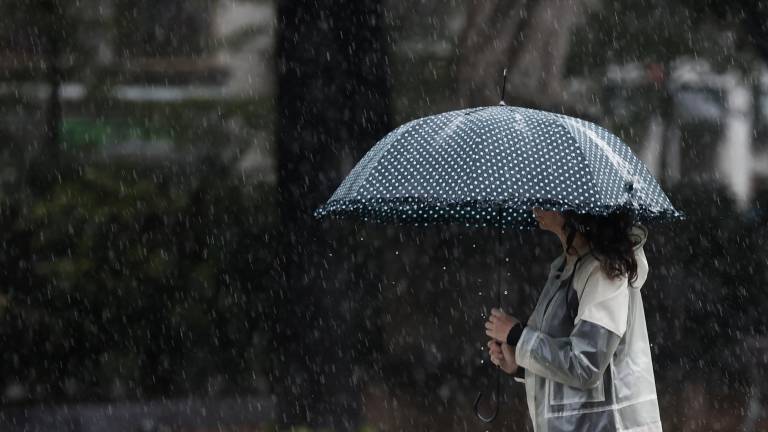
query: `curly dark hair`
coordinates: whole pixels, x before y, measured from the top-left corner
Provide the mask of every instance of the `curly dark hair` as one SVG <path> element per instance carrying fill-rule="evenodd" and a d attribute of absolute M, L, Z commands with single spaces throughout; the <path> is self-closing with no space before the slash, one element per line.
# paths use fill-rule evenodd
<path fill-rule="evenodd" d="M 563 228 L 566 235 L 566 251 L 570 252 L 577 232 L 581 233 L 587 241 L 593 254 L 601 263 L 603 271 L 611 278 L 618 278 L 627 274 L 629 283 L 635 282 L 637 278 L 637 262 L 635 258 L 634 250 L 637 242 L 630 233 L 635 224 L 633 214 L 625 209 L 603 215 L 580 214 L 570 211 L 563 212 L 565 223 Z"/>

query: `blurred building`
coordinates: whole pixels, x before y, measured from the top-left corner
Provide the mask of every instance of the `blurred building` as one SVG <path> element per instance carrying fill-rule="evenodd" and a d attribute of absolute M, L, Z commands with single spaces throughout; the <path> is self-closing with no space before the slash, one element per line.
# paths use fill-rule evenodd
<path fill-rule="evenodd" d="M 94 1 L 72 2 L 61 27 L 51 30 L 50 25 L 34 27 L 31 22 L 46 17 L 46 11 L 34 10 L 35 6 L 6 5 L 5 18 L 0 28 L 0 134 L 22 144 L 5 147 L 3 177 L 13 177 L 16 166 L 30 154 L 19 157 L 18 152 L 24 150 L 34 151 L 39 141 L 51 87 L 47 69 L 50 58 L 46 49 L 49 37 L 44 31 L 57 31 L 74 35 L 62 43 L 59 62 L 64 78 L 58 93 L 63 106 L 62 145 L 66 150 L 105 160 L 137 157 L 147 161 L 192 160 L 198 155 L 217 151 L 237 153 L 235 169 L 257 180 L 271 181 L 274 176 L 270 154 L 271 132 L 251 126 L 259 121 L 246 116 L 260 116 L 269 111 L 274 84 L 271 57 L 274 21 L 274 7 L 271 1 L 243 1 L 171 0 L 158 3 L 147 0 L 108 0 Z M 198 142 L 178 142 L 183 122 L 174 122 L 173 115 L 209 110 L 211 115 L 199 115 L 199 123 L 210 131 L 211 139 Z M 216 112 L 242 111 L 241 115 L 217 116 Z"/>
<path fill-rule="evenodd" d="M 189 161 L 216 152 L 230 159 L 233 169 L 256 181 L 274 181 L 271 120 L 275 81 L 272 62 L 275 26 L 274 2 L 266 0 L 171 0 L 157 3 L 147 0 L 83 0 L 71 3 L 69 31 L 76 36 L 60 60 L 66 77 L 58 93 L 63 103 L 62 141 L 67 150 L 107 160 L 137 157 L 147 161 Z M 607 125 L 633 131 L 627 140 L 663 182 L 712 182 L 725 184 L 742 207 L 747 207 L 755 189 L 768 175 L 768 150 L 765 145 L 768 100 L 764 97 L 768 79 L 765 69 L 748 72 L 735 68 L 719 72 L 701 58 L 680 58 L 668 65 L 617 64 L 607 67 L 604 76 L 564 77 L 566 92 L 596 92 L 604 101 L 599 109 L 588 105 L 584 110 Z M 0 27 L 0 138 L 19 145 L 2 147 L 0 181 L 11 179 L 38 144 L 50 90 L 45 73 L 44 33 L 29 31 L 37 17 L 16 5 Z M 462 7 L 444 15 L 439 34 L 409 21 L 408 3 L 391 2 L 404 30 L 393 24 L 391 31 L 398 36 L 391 52 L 396 67 L 394 109 L 398 121 L 456 106 L 443 89 L 454 79 L 448 72 L 456 50 L 452 48 L 462 32 L 466 12 Z M 410 97 L 438 76 L 442 77 L 420 101 Z"/>

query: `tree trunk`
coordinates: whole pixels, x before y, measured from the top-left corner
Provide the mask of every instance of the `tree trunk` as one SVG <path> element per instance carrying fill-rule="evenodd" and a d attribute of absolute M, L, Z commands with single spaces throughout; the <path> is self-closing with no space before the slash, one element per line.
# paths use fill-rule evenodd
<path fill-rule="evenodd" d="M 506 99 L 509 104 L 531 106 L 561 110 L 563 105 L 569 104 L 564 94 L 563 75 L 573 29 L 585 17 L 590 0 L 471 0 L 468 18 L 460 40 L 460 55 L 457 71 L 460 97 L 464 106 L 492 105 L 499 103 L 503 69 L 508 68 Z"/>
<path fill-rule="evenodd" d="M 46 114 L 46 133 L 44 146 L 44 150 L 53 165 L 58 164 L 60 157 L 60 131 L 62 123 L 62 108 L 60 96 L 60 90 L 62 82 L 62 72 L 59 64 L 60 52 L 60 44 L 58 40 L 58 35 L 53 34 L 55 29 L 50 29 L 49 42 L 49 49 L 46 56 L 47 78 L 50 88 L 50 94 Z"/>
<path fill-rule="evenodd" d="M 67 5 L 57 0 L 45 0 L 40 2 L 40 26 L 44 32 L 41 39 L 42 47 L 41 53 L 45 64 L 45 78 L 50 87 L 50 94 L 44 112 L 44 128 L 41 135 L 41 145 L 39 149 L 30 159 L 29 166 L 23 171 L 25 186 L 39 193 L 44 193 L 54 183 L 60 180 L 62 173 L 62 165 L 61 132 L 63 112 L 60 95 L 60 91 L 64 75 L 60 62 L 65 46 L 65 13 Z"/>
<path fill-rule="evenodd" d="M 274 351 L 270 373 L 271 382 L 278 399 L 278 421 L 284 426 L 299 424 L 343 430 L 356 429 L 360 411 L 358 382 L 353 378 L 356 328 L 352 328 L 355 311 L 355 298 L 362 288 L 344 280 L 347 276 L 343 266 L 354 266 L 350 240 L 343 233 L 352 231 L 349 225 L 332 221 L 321 223 L 312 218 L 312 211 L 326 201 L 356 161 L 389 129 L 389 108 L 390 78 L 384 43 L 383 12 L 376 0 L 346 0 L 300 1 L 282 0 L 278 2 L 277 68 L 278 86 L 277 109 L 277 140 L 278 183 L 282 229 L 276 266 L 280 282 L 275 301 L 279 309 L 272 330 Z"/>

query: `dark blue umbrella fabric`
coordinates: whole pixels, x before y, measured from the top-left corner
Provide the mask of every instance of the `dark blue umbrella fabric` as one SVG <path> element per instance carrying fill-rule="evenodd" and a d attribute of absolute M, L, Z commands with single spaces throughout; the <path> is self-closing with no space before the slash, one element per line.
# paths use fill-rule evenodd
<path fill-rule="evenodd" d="M 619 138 L 598 125 L 573 117 L 537 110 L 502 105 L 452 111 L 411 121 L 390 132 L 361 159 L 326 204 L 314 211 L 317 218 L 327 215 L 388 223 L 426 224 L 440 222 L 457 222 L 472 226 L 531 228 L 537 226 L 530 210 L 534 207 L 560 211 L 571 210 L 579 213 L 604 214 L 623 208 L 633 211 L 639 222 L 649 223 L 680 219 L 684 216 L 674 208 L 648 169 Z"/>

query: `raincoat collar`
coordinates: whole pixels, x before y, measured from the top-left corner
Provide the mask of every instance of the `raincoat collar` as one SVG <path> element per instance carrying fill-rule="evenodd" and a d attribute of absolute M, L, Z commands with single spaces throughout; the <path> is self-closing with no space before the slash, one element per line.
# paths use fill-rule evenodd
<path fill-rule="evenodd" d="M 565 252 L 561 253 L 561 255 L 556 259 L 555 264 L 554 273 L 555 271 L 555 277 L 560 280 L 563 280 L 569 277 L 575 269 L 588 255 L 592 255 L 592 250 L 590 249 L 582 254 L 577 256 L 568 262 Z"/>

